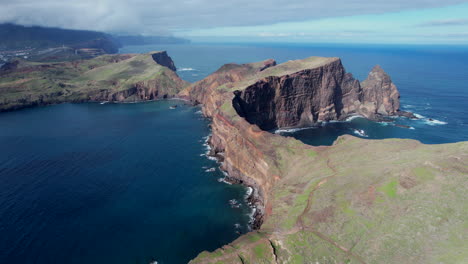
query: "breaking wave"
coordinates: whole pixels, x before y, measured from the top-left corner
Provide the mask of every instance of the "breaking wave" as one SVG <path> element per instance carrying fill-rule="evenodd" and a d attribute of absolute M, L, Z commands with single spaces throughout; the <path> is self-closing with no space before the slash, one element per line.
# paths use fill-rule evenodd
<path fill-rule="evenodd" d="M 176 70 L 179 71 L 181 72 L 184 71 L 196 71 L 196 69 L 188 67 L 189 68 L 181 68 Z"/>
<path fill-rule="evenodd" d="M 437 125 L 444 125 L 448 124 L 447 122 L 434 119 L 425 117 L 425 116 L 415 113 L 414 114 L 415 116 L 423 122 L 428 125 L 434 126 Z"/>
<path fill-rule="evenodd" d="M 364 130 L 360 129 L 354 129 L 353 132 L 355 134 L 362 137 L 368 137 L 368 136 L 365 132 Z"/>

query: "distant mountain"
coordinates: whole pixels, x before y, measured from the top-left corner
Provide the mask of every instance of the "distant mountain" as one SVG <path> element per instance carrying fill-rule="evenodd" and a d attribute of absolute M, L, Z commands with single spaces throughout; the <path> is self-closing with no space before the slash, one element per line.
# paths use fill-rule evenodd
<path fill-rule="evenodd" d="M 189 43 L 189 40 L 170 36 L 134 36 L 130 35 L 124 36 L 118 36 L 96 31 L 82 30 L 75 30 L 34 26 L 24 26 L 8 23 L 4 24 L 0 24 L 0 64 L 16 58 L 22 58 L 30 61 L 47 62 L 73 61 L 74 60 L 93 58 L 100 55 L 118 53 L 120 47 L 124 46 L 133 45 L 164 44 L 178 44 Z"/>
<path fill-rule="evenodd" d="M 74 30 L 33 26 L 29 27 L 7 23 L 8 24 L 0 24 L 0 49 L 3 50 L 28 49 L 28 48 L 37 49 L 56 48 L 54 47 L 65 46 L 78 49 L 83 48 L 101 49 L 106 53 L 117 53 L 119 47 L 111 35 L 101 32 L 82 30 Z"/>
<path fill-rule="evenodd" d="M 126 36 L 113 36 L 113 37 L 119 44 L 123 46 L 136 45 L 162 44 L 185 44 L 190 43 L 190 40 L 182 38 L 175 37 L 169 36 L 150 36 L 132 35 L 128 35 Z"/>

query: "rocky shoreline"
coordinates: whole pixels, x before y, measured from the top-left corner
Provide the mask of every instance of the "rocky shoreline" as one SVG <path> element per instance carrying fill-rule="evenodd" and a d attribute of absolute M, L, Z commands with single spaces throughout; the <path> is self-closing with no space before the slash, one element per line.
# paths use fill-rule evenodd
<path fill-rule="evenodd" d="M 214 146 L 211 142 L 211 135 L 207 137 L 206 143 L 209 147 L 209 150 L 206 155 L 215 159 L 219 166 L 219 169 L 223 172 L 224 176 L 223 181 L 229 184 L 241 185 L 251 190 L 246 194 L 245 201 L 252 210 L 251 219 L 249 222 L 249 229 L 254 230 L 259 230 L 263 222 L 264 216 L 264 211 L 258 208 L 264 208 L 264 204 L 263 199 L 254 185 L 249 184 L 238 178 L 230 176 L 228 172 L 223 168 L 223 164 L 225 160 L 224 153 L 220 152 L 216 152 Z M 185 101 L 187 100 L 181 99 Z"/>
<path fill-rule="evenodd" d="M 113 102 L 141 102 L 175 97 L 188 83 L 179 78 L 175 71 L 176 67 L 166 51 L 144 54 L 128 54 L 106 55 L 87 60 L 53 63 L 34 63 L 23 60 L 18 60 L 7 63 L 0 68 L 0 112 L 16 110 L 24 108 L 62 103 L 67 102 L 71 103 L 98 102 L 106 101 Z"/>

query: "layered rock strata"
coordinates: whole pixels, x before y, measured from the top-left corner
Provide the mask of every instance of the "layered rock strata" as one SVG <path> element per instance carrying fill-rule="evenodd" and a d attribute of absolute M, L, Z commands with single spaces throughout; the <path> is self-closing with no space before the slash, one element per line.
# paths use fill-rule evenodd
<path fill-rule="evenodd" d="M 435 263 L 442 259 L 459 259 L 457 249 L 461 249 L 464 234 L 447 244 L 436 238 L 463 228 L 462 203 L 456 202 L 467 191 L 460 183 L 468 173 L 463 167 L 466 162 L 467 143 L 438 146 L 426 146 L 411 140 L 394 140 L 368 141 L 348 136 L 340 137 L 332 147 L 312 147 L 293 139 L 269 133 L 265 129 L 307 126 L 322 121 L 339 120 L 356 113 L 372 119 L 399 114 L 398 92 L 388 76 L 378 67 L 374 68 L 366 81 L 360 83 L 345 72 L 338 58 L 310 58 L 305 60 L 289 62 L 275 66 L 271 61 L 241 65 L 229 64 L 203 80 L 180 92 L 180 96 L 202 104 L 204 114 L 212 119 L 212 150 L 224 159 L 221 166 L 235 181 L 256 188 L 258 212 L 257 231 L 247 234 L 213 253 L 203 252 L 192 263 L 378 263 L 383 262 L 416 263 Z M 440 211 L 445 211 L 445 221 L 434 221 Z M 423 238 L 408 244 L 416 236 Z M 418 227 L 413 226 L 414 221 L 420 221 Z M 443 209 L 450 203 L 450 210 Z"/>
<path fill-rule="evenodd" d="M 281 76 L 268 76 L 259 80 L 242 90 L 235 91 L 234 106 L 241 117 L 245 117 L 250 123 L 258 125 L 261 129 L 268 130 L 279 128 L 288 128 L 310 126 L 320 122 L 335 120 L 342 120 L 352 115 L 361 115 L 370 119 L 378 120 L 384 116 L 399 115 L 399 92 L 389 77 L 380 66 L 375 66 L 366 80 L 361 83 L 350 74 L 345 71 L 340 60 L 336 58 L 319 67 L 304 70 Z"/>

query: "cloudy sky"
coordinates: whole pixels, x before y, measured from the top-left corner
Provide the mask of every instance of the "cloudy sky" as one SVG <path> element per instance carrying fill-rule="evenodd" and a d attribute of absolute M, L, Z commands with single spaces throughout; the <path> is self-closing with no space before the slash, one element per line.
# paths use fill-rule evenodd
<path fill-rule="evenodd" d="M 17 24 L 51 26 L 76 29 L 88 29 L 104 31 L 112 33 L 156 35 L 165 34 L 187 37 L 195 41 L 266 41 L 392 43 L 459 43 L 468 44 L 468 0 L 243 0 L 171 0 L 78 0 L 0 0 L 0 22 L 12 22 Z"/>

